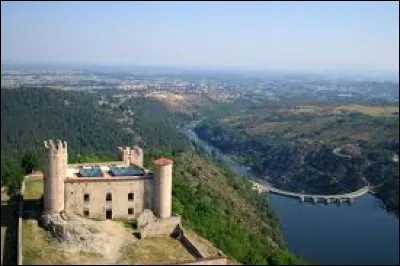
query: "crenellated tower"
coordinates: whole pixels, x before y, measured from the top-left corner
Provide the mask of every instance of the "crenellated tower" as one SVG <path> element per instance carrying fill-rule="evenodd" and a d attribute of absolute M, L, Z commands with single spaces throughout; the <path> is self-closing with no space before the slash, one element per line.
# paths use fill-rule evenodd
<path fill-rule="evenodd" d="M 52 139 L 48 141 L 44 141 L 45 155 L 44 180 L 44 213 L 47 214 L 54 213 L 58 213 L 64 210 L 64 181 L 66 177 L 68 164 L 67 142 L 59 140 L 55 143 Z"/>
<path fill-rule="evenodd" d="M 126 164 L 129 164 L 130 162 L 130 147 L 118 147 L 118 158 Z"/>
<path fill-rule="evenodd" d="M 143 161 L 144 155 L 143 151 L 140 147 L 135 145 L 136 146 L 130 147 L 118 147 L 118 156 L 120 160 L 124 161 L 125 162 L 123 163 L 136 165 L 140 167 L 143 167 Z"/>
<path fill-rule="evenodd" d="M 131 154 L 130 159 L 131 164 L 133 164 L 138 166 L 143 167 L 143 162 L 144 156 L 143 151 L 140 147 L 135 145 L 131 150 Z"/>

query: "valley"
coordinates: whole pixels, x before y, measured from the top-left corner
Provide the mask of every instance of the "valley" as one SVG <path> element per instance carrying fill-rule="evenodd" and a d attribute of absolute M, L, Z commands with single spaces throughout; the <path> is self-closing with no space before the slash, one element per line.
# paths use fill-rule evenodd
<path fill-rule="evenodd" d="M 392 158 L 398 154 L 399 119 L 397 114 L 392 111 L 399 106 L 370 106 L 372 110 L 380 109 L 384 113 L 380 115 L 370 115 L 364 114 L 369 105 L 360 106 L 344 105 L 338 106 L 330 103 L 314 105 L 297 105 L 293 102 L 283 103 L 277 104 L 265 103 L 250 107 L 237 108 L 239 104 L 226 105 L 226 114 L 217 113 L 212 117 L 204 120 L 194 128 L 197 135 L 252 169 L 255 175 L 262 176 L 276 188 L 300 193 L 317 194 L 332 194 L 347 193 L 361 188 L 368 183 L 377 187 L 375 191 L 385 204 L 388 209 L 398 213 L 398 164 Z"/>
<path fill-rule="evenodd" d="M 138 93 L 124 90 L 61 90 L 53 88 L 23 87 L 15 89 L 2 89 L 2 164 L 2 185 L 8 186 L 10 195 L 17 190 L 23 174 L 33 169 L 43 170 L 43 158 L 41 144 L 44 139 L 59 138 L 69 140 L 68 161 L 77 163 L 115 160 L 115 147 L 128 143 L 137 144 L 145 149 L 144 165 L 151 167 L 150 158 L 157 156 L 166 156 L 176 161 L 178 167 L 174 168 L 173 195 L 173 211 L 182 215 L 185 227 L 208 240 L 228 256 L 228 260 L 246 264 L 301 264 L 313 262 L 315 249 L 310 246 L 302 238 L 292 239 L 297 232 L 296 226 L 287 223 L 287 207 L 281 197 L 257 192 L 248 178 L 255 176 L 279 189 L 296 193 L 325 195 L 347 194 L 361 189 L 366 185 L 371 185 L 373 195 L 362 196 L 349 205 L 341 204 L 340 212 L 353 209 L 353 215 L 357 214 L 358 202 L 377 198 L 381 200 L 379 211 L 371 207 L 374 203 L 368 201 L 368 213 L 362 220 L 367 223 L 372 215 L 378 215 L 383 219 L 387 219 L 386 210 L 398 215 L 398 136 L 398 105 L 386 102 L 373 103 L 366 101 L 323 100 L 316 98 L 292 98 L 287 100 L 281 95 L 275 95 L 247 92 L 237 99 L 219 100 L 206 94 L 198 94 L 166 91 Z M 331 253 L 317 259 L 326 262 Z M 322 205 L 331 211 L 335 204 Z M 325 222 L 326 226 L 331 226 L 335 219 Z M 385 228 L 393 227 L 392 220 Z M 296 215 L 288 220 L 297 220 Z M 286 207 L 282 210 L 281 200 Z M 355 216 L 348 219 L 361 219 Z M 303 243 L 300 248 L 296 243 Z M 337 234 L 338 239 L 344 235 Z"/>

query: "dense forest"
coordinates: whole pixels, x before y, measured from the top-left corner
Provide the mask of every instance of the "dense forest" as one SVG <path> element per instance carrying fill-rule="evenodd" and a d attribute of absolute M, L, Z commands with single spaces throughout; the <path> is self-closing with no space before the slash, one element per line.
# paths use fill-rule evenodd
<path fill-rule="evenodd" d="M 119 99 L 111 96 L 105 97 L 92 93 L 76 91 L 67 91 L 37 88 L 23 88 L 16 90 L 1 90 L 1 139 L 2 145 L 1 149 L 2 169 L 16 169 L 15 165 L 20 165 L 23 156 L 29 156 L 34 157 L 39 168 L 41 168 L 43 159 L 43 141 L 49 139 L 61 139 L 69 141 L 69 162 L 79 162 L 83 160 L 90 160 L 91 156 L 95 158 L 108 158 L 116 153 L 117 147 L 138 144 L 147 149 L 181 149 L 187 145 L 181 136 L 170 133 L 175 131 L 175 124 L 184 120 L 185 116 L 175 115 L 176 119 L 170 121 L 167 108 L 154 101 L 139 99 L 129 101 L 129 105 L 137 118 L 135 130 L 133 124 L 133 117 L 126 121 L 125 105 L 118 105 Z M 5 170 L 5 177 L 1 182 L 8 182 L 8 177 L 17 174 L 10 174 Z"/>
<path fill-rule="evenodd" d="M 23 174 L 43 167 L 43 141 L 47 139 L 63 139 L 68 141 L 69 162 L 79 162 L 116 159 L 116 146 L 140 144 L 145 150 L 145 165 L 151 167 L 150 160 L 156 156 L 167 156 L 174 159 L 173 199 L 173 211 L 182 215 L 184 224 L 208 239 L 229 256 L 243 263 L 272 264 L 299 264 L 305 261 L 288 252 L 284 245 L 279 229 L 277 218 L 267 202 L 266 197 L 253 191 L 249 182 L 242 177 L 236 175 L 203 154 L 191 145 L 177 128 L 191 119 L 190 115 L 174 112 L 162 103 L 150 99 L 122 97 L 120 95 L 35 88 L 22 88 L 14 90 L 1 90 L 1 117 L 2 121 L 1 134 L 1 174 L 2 186 L 8 186 L 10 193 L 15 193 L 22 179 Z"/>

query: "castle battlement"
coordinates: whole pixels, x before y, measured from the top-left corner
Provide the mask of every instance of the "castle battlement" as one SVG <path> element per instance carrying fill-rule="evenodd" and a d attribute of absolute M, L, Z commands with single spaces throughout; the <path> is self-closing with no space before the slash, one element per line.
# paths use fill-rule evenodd
<path fill-rule="evenodd" d="M 57 140 L 57 142 L 53 142 L 55 141 L 51 139 L 47 141 L 44 141 L 44 145 L 45 149 L 50 150 L 62 150 L 67 148 L 67 142 L 65 141 Z"/>
<path fill-rule="evenodd" d="M 124 147 L 120 146 L 119 148 L 118 146 L 118 150 L 122 152 L 125 151 L 129 152 L 130 151 L 130 147 L 128 146 Z"/>
<path fill-rule="evenodd" d="M 125 146 L 127 147 L 118 147 L 118 155 L 119 159 L 123 161 L 128 164 L 133 164 L 142 167 L 143 165 L 143 150 L 138 146 L 136 145 L 132 147 Z"/>
<path fill-rule="evenodd" d="M 143 151 L 140 147 L 136 146 L 133 146 L 132 150 L 131 148 L 131 154 L 141 155 L 143 152 Z"/>

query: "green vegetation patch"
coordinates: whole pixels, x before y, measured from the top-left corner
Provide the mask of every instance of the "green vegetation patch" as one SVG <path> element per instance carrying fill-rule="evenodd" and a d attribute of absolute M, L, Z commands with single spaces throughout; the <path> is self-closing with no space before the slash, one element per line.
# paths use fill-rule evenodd
<path fill-rule="evenodd" d="M 176 262 L 188 260 L 195 260 L 186 249 L 182 246 L 180 242 L 172 238 L 163 237 L 161 238 L 148 238 L 139 240 L 135 242 L 135 244 L 123 247 L 122 252 L 121 260 L 117 262 L 118 264 L 133 265 L 153 264 L 169 262 Z"/>

